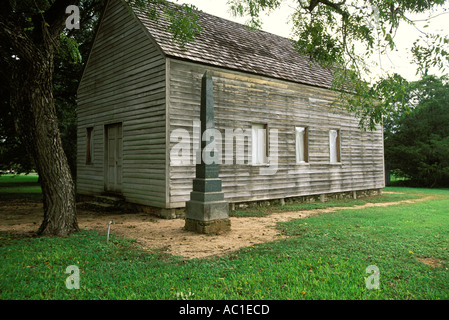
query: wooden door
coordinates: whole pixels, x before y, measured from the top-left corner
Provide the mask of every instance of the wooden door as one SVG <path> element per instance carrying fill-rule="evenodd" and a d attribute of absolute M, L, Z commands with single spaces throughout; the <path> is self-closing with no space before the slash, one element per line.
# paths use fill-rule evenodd
<path fill-rule="evenodd" d="M 106 135 L 105 152 L 105 188 L 107 192 L 121 193 L 122 189 L 122 124 L 115 124 L 106 126 L 105 131 Z"/>

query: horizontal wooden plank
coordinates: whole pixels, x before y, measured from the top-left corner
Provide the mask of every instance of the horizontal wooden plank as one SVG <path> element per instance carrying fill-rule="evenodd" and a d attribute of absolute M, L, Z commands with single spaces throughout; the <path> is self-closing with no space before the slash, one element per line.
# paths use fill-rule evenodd
<path fill-rule="evenodd" d="M 104 192 L 104 172 L 105 126 L 114 123 L 122 123 L 122 193 L 128 201 L 146 205 L 165 206 L 166 200 L 166 81 L 165 58 L 154 44 L 149 40 L 148 35 L 142 26 L 120 1 L 111 1 L 107 8 L 78 90 L 78 162 L 77 192 L 84 194 L 92 194 Z M 92 165 L 85 164 L 87 146 L 86 128 L 94 126 L 91 138 L 94 144 Z"/>
<path fill-rule="evenodd" d="M 214 86 L 215 123 L 222 136 L 222 153 L 231 146 L 226 140 L 225 129 L 232 130 L 238 128 L 248 131 L 250 136 L 252 123 L 267 123 L 269 129 L 278 131 L 277 152 L 271 151 L 270 155 L 277 158 L 277 173 L 268 177 L 260 174 L 260 168 L 249 164 L 235 165 L 237 149 L 233 141 L 232 165 L 220 165 L 220 173 L 226 198 L 230 201 L 250 199 L 255 200 L 269 199 L 273 197 L 283 197 L 336 192 L 347 190 L 375 188 L 383 184 L 383 149 L 382 132 L 362 132 L 358 127 L 358 120 L 343 109 L 331 109 L 330 105 L 336 97 L 335 93 L 326 90 L 211 67 L 207 67 L 213 78 Z M 170 60 L 170 130 L 183 129 L 192 134 L 194 121 L 199 121 L 200 81 L 206 67 L 183 61 Z M 170 202 L 177 203 L 188 200 L 195 174 L 195 166 L 170 166 Z M 309 163 L 305 166 L 296 165 L 296 145 L 295 126 L 307 126 L 309 130 Z M 329 132 L 333 129 L 340 129 L 341 164 L 330 164 L 329 141 Z M 251 157 L 251 137 L 247 137 L 244 150 L 239 150 L 247 159 Z M 177 142 L 169 144 L 172 149 Z"/>

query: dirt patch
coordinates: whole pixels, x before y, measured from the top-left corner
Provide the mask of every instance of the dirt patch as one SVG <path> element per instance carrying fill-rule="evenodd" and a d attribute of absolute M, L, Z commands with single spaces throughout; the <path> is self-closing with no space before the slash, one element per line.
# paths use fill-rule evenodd
<path fill-rule="evenodd" d="M 429 258 L 425 257 L 423 258 L 417 258 L 419 261 L 423 263 L 432 267 L 432 268 L 441 267 L 443 266 L 439 260 L 434 258 Z"/>
<path fill-rule="evenodd" d="M 79 227 L 97 231 L 106 234 L 109 221 L 113 220 L 115 224 L 111 226 L 111 232 L 121 237 L 135 239 L 140 246 L 146 250 L 162 249 L 171 254 L 184 257 L 188 259 L 201 258 L 228 253 L 251 245 L 273 241 L 282 237 L 276 227 L 277 222 L 282 222 L 309 217 L 314 215 L 348 209 L 359 209 L 371 207 L 383 207 L 400 204 L 412 203 L 430 200 L 435 197 L 429 196 L 423 198 L 384 203 L 369 203 L 361 206 L 318 209 L 304 211 L 275 213 L 265 217 L 231 217 L 231 232 L 217 236 L 196 234 L 184 230 L 184 220 L 167 220 L 156 218 L 147 214 L 111 214 L 97 213 L 85 210 L 78 210 L 78 221 Z M 6 231 L 16 233 L 29 234 L 37 231 L 43 218 L 42 203 L 25 203 L 18 201 L 1 201 L 0 206 L 0 231 Z"/>

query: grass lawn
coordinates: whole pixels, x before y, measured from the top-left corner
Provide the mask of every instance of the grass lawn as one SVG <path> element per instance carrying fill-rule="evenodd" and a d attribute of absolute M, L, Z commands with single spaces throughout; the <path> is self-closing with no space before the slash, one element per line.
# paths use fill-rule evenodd
<path fill-rule="evenodd" d="M 415 199 L 420 197 L 419 195 L 412 193 L 403 193 L 395 189 L 397 193 L 390 194 L 386 193 L 381 196 L 375 196 L 358 199 L 347 199 L 327 201 L 323 203 L 319 202 L 309 203 L 301 203 L 299 202 L 286 204 L 282 206 L 278 204 L 267 206 L 251 207 L 241 210 L 237 209 L 230 212 L 230 216 L 239 217 L 259 217 L 268 215 L 275 212 L 302 211 L 306 210 L 321 209 L 335 207 L 350 207 L 364 205 L 368 203 L 374 203 L 393 202 L 410 199 Z"/>
<path fill-rule="evenodd" d="M 41 187 L 38 183 L 38 176 L 33 174 L 25 175 L 20 175 L 6 174 L 4 175 L 0 175 L 0 199 L 4 200 L 8 200 L 17 199 L 34 201 L 42 199 L 41 191 Z"/>
<path fill-rule="evenodd" d="M 410 189 L 406 188 L 387 188 L 388 190 L 404 192 L 411 196 L 426 195 L 435 195 L 435 199 L 412 204 L 345 210 L 277 224 L 282 236 L 278 241 L 248 247 L 224 256 L 202 259 L 186 260 L 159 252 L 150 253 L 139 250 L 132 239 L 120 239 L 113 237 L 109 244 L 105 244 L 105 238 L 92 231 L 84 230 L 68 238 L 31 238 L 4 232 L 0 234 L 0 299 L 178 299 L 239 300 L 270 299 L 274 300 L 335 299 L 449 299 L 449 190 Z M 66 289 L 66 268 L 72 265 L 78 266 L 80 271 L 80 290 L 70 290 Z M 370 274 L 366 272 L 367 267 L 374 265 L 379 269 L 379 289 L 366 289 L 366 281 Z"/>

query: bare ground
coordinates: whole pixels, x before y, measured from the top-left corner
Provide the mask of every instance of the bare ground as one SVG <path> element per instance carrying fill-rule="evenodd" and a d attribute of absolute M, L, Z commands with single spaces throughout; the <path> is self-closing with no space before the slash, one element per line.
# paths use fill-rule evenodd
<path fill-rule="evenodd" d="M 225 234 L 215 236 L 209 235 L 201 235 L 190 232 L 184 230 L 184 220 L 167 220 L 156 218 L 150 215 L 141 213 L 133 214 L 107 214 L 78 209 L 78 221 L 80 229 L 96 230 L 102 233 L 106 234 L 109 222 L 113 220 L 115 224 L 111 225 L 111 232 L 118 236 L 137 240 L 138 244 L 145 250 L 161 249 L 173 255 L 181 256 L 187 259 L 200 258 L 225 254 L 251 245 L 273 241 L 282 237 L 276 227 L 276 223 L 297 219 L 307 218 L 314 215 L 339 211 L 345 209 L 360 209 L 370 207 L 383 207 L 400 204 L 411 203 L 430 200 L 433 196 L 428 196 L 423 198 L 384 203 L 369 203 L 361 206 L 330 208 L 293 212 L 275 213 L 265 217 L 231 217 L 231 231 Z M 0 205 L 0 231 L 6 231 L 15 233 L 32 235 L 39 227 L 42 220 L 43 212 L 41 203 L 26 203 L 19 201 L 2 201 Z"/>

